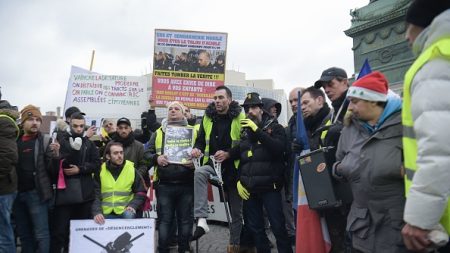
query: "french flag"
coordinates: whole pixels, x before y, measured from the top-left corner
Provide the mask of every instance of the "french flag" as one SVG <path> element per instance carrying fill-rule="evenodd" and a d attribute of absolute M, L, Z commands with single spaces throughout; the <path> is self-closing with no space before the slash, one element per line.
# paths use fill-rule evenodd
<path fill-rule="evenodd" d="M 325 219 L 319 216 L 317 212 L 309 208 L 307 199 L 302 181 L 299 162 L 297 161 L 297 157 L 310 152 L 310 149 L 307 135 L 303 120 L 301 108 L 301 93 L 299 90 L 298 95 L 297 118 L 296 117 L 297 128 L 296 139 L 303 147 L 301 154 L 295 154 L 294 169 L 294 203 L 297 203 L 296 207 L 297 211 L 296 242 L 296 253 L 328 253 L 331 249 L 331 243 L 327 226 Z"/>

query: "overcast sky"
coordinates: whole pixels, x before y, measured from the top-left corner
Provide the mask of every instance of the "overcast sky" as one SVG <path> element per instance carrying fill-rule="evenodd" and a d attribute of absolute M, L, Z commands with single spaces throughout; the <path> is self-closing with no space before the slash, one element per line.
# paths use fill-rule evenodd
<path fill-rule="evenodd" d="M 354 74 L 353 63 L 352 40 L 342 32 L 351 26 L 349 10 L 368 4 L 369 0 L 326 0 L 302 1 L 228 0 L 224 1 L 208 0 L 195 1 L 139 0 L 77 0 L 72 1 L 0 0 L 0 84 L 4 98 L 20 108 L 30 103 L 41 107 L 43 112 L 51 110 L 55 111 L 56 106 L 63 106 L 71 65 L 88 69 L 92 50 L 96 49 L 96 54 L 93 71 L 105 74 L 130 75 L 140 75 L 151 72 L 153 50 L 154 28 L 223 32 L 228 33 L 227 68 L 245 72 L 247 79 L 274 79 L 275 88 L 282 88 L 287 92 L 295 86 L 310 86 L 317 80 L 324 69 L 331 66 L 339 66 L 345 69 L 349 75 Z"/>

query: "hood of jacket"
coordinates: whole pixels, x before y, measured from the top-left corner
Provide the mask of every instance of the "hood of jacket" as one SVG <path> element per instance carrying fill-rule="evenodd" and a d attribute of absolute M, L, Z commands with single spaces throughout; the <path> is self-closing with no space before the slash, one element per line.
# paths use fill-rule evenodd
<path fill-rule="evenodd" d="M 271 107 L 275 106 L 277 110 L 277 119 L 280 116 L 282 108 L 281 104 L 275 100 L 270 98 L 262 98 L 263 107 L 264 111 L 265 111 L 269 113 Z"/>
<path fill-rule="evenodd" d="M 413 44 L 412 49 L 413 53 L 417 56 L 421 54 L 423 50 L 427 48 L 436 41 L 441 38 L 448 37 L 450 36 L 450 8 L 436 17 L 431 24 L 422 31 L 417 37 Z"/>
<path fill-rule="evenodd" d="M 8 116 L 16 120 L 19 118 L 20 114 L 15 107 L 11 106 L 8 101 L 4 100 L 0 100 L 0 114 L 3 114 Z"/>
<path fill-rule="evenodd" d="M 239 115 L 241 113 L 242 109 L 240 105 L 236 101 L 232 101 L 229 106 L 229 109 L 227 113 L 231 119 L 233 119 Z M 213 119 L 217 116 L 217 112 L 215 107 L 215 103 L 213 102 L 211 102 L 207 107 L 205 111 L 205 115 Z"/>

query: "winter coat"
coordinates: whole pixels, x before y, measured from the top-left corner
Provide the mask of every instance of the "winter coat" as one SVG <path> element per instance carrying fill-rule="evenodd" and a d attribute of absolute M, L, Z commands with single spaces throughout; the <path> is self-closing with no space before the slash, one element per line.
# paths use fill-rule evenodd
<path fill-rule="evenodd" d="M 46 150 L 48 143 L 49 139 L 44 137 L 41 133 L 38 133 L 37 138 L 35 143 L 34 154 L 34 160 L 35 164 L 36 172 L 34 179 L 36 189 L 42 202 L 46 201 L 52 198 L 53 192 L 51 184 L 50 173 L 50 167 L 49 163 L 51 158 L 47 155 Z M 18 137 L 21 138 L 22 136 Z"/>
<path fill-rule="evenodd" d="M 18 153 L 16 140 L 18 136 L 19 130 L 18 126 L 14 121 L 19 117 L 19 113 L 15 110 L 12 109 L 8 102 L 4 100 L 0 100 L 0 115 L 5 115 L 11 118 L 4 117 L 0 117 L 0 195 L 9 194 L 15 192 L 17 189 L 17 182 L 16 167 L 18 160 Z"/>
<path fill-rule="evenodd" d="M 210 139 L 209 150 L 210 155 L 214 155 L 219 149 L 227 152 L 230 151 L 232 144 L 231 136 L 230 136 L 232 120 L 240 115 L 242 109 L 236 101 L 232 101 L 229 106 L 228 114 L 222 116 L 217 113 L 214 102 L 210 103 L 205 110 L 205 116 L 211 118 L 213 123 Z M 227 159 L 222 164 L 223 177 L 225 184 L 232 185 L 236 185 L 237 172 L 232 159 Z M 194 147 L 204 152 L 206 145 L 206 140 L 205 131 L 202 123 L 200 125 L 198 133 Z"/>
<path fill-rule="evenodd" d="M 239 179 L 244 187 L 251 193 L 260 192 L 276 191 L 280 190 L 284 183 L 283 176 L 285 168 L 284 159 L 286 137 L 284 129 L 276 120 L 263 113 L 262 123 L 258 124 L 258 128 L 255 133 L 249 129 L 244 131 L 239 145 L 233 148 L 230 152 L 230 157 L 234 159 L 238 156 L 240 157 L 239 175 Z"/>
<path fill-rule="evenodd" d="M 405 201 L 404 192 L 404 180 L 402 174 L 402 131 L 400 105 L 400 100 L 398 97 L 395 102 L 388 103 L 380 119 L 378 129 L 368 131 L 367 125 L 358 120 L 353 119 L 350 125 L 343 128 L 336 155 L 337 161 L 333 167 L 335 172 L 343 177 L 350 183 L 353 194 L 353 202 L 347 218 L 347 229 L 352 235 L 352 242 L 354 248 L 363 252 L 380 252 L 385 253 L 406 252 L 400 231 L 403 225 L 402 215 Z"/>
<path fill-rule="evenodd" d="M 194 169 L 180 164 L 174 164 L 170 163 L 166 166 L 158 166 L 157 159 L 159 155 L 156 150 L 156 141 L 157 135 L 159 131 L 154 132 L 150 139 L 148 148 L 145 152 L 144 158 L 148 161 L 150 161 L 150 166 L 157 166 L 158 183 L 179 184 L 193 184 L 194 174 Z M 163 133 L 162 140 L 166 139 L 165 138 L 165 129 L 167 125 L 167 121 L 165 118 L 162 123 L 161 132 Z M 161 151 L 163 154 L 164 148 L 164 141 L 162 141 Z M 187 121 L 185 120 L 182 125 L 187 127 Z"/>
<path fill-rule="evenodd" d="M 450 59 L 436 58 L 426 63 L 416 74 L 411 84 L 411 109 L 414 122 L 414 129 L 418 147 L 418 154 L 416 162 L 418 169 L 415 174 L 408 196 L 405 208 L 404 218 L 407 223 L 425 229 L 430 229 L 439 223 L 442 213 L 447 204 L 448 193 L 450 192 L 450 132 L 447 128 L 450 124 L 450 100 L 447 96 L 450 92 Z M 413 45 L 413 50 L 416 55 L 420 54 L 438 39 L 450 36 L 450 10 L 447 10 L 436 17 L 430 25 L 418 35 Z"/>
<path fill-rule="evenodd" d="M 123 144 L 124 152 L 124 159 L 128 160 L 134 163 L 135 167 L 142 177 L 146 180 L 148 179 L 148 168 L 146 163 L 144 159 L 144 145 L 140 142 L 134 139 L 134 134 L 132 133 L 131 132 L 127 140 L 122 140 L 118 134 L 117 133 L 112 136 L 114 141 L 120 142 Z"/>
<path fill-rule="evenodd" d="M 79 151 L 72 149 L 69 142 L 71 136 L 69 132 L 66 132 L 58 136 L 60 145 L 60 155 L 57 159 L 53 159 L 51 166 L 51 173 L 54 180 L 53 183 L 57 183 L 59 168 L 59 163 L 60 159 L 65 159 L 64 165 L 72 164 L 77 165 L 80 169 L 80 173 L 72 176 L 64 175 L 66 178 L 73 177 L 79 177 L 81 182 L 83 201 L 90 201 L 94 199 L 94 183 L 92 175 L 100 170 L 101 163 L 97 147 L 86 137 L 82 137 L 82 145 Z"/>

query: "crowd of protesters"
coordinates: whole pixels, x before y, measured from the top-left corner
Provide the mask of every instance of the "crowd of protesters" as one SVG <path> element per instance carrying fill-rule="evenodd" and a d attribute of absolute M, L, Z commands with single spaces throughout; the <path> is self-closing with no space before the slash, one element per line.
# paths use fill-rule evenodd
<path fill-rule="evenodd" d="M 296 242 L 293 184 L 294 164 L 305 147 L 297 135 L 299 124 L 303 124 L 311 152 L 326 147 L 325 162 L 333 179 L 333 190 L 342 205 L 317 212 L 326 221 L 331 243 L 331 252 L 450 252 L 448 242 L 450 229 L 449 194 L 450 135 L 447 127 L 450 122 L 448 91 L 450 86 L 450 4 L 448 0 L 439 0 L 432 4 L 424 0 L 415 0 L 408 10 L 406 36 L 418 58 L 406 74 L 403 98 L 391 91 L 386 77 L 378 70 L 359 78 L 350 85 L 346 71 L 337 67 L 326 68 L 312 87 L 293 89 L 289 94 L 289 101 L 293 114 L 286 127 L 276 121 L 282 109 L 280 102 L 250 91 L 238 104 L 227 86 L 218 86 L 202 117 L 198 118 L 190 114 L 190 109 L 178 101 L 168 102 L 166 117 L 158 122 L 154 110 L 142 113 L 142 128 L 137 131 L 127 117 L 102 120 L 99 138 L 94 138 L 96 126 L 87 126 L 85 114 L 74 106 L 65 110 L 65 120 L 58 120 L 56 129 L 49 135 L 41 134 L 42 114 L 36 105 L 28 105 L 20 110 L 0 98 L 0 252 L 16 252 L 16 237 L 20 238 L 21 252 L 59 253 L 68 252 L 70 219 L 92 219 L 101 226 L 109 219 L 131 219 L 144 217 L 148 189 L 151 185 L 156 191 L 158 223 L 158 252 L 169 252 L 175 237 L 179 252 L 193 251 L 191 243 L 210 232 L 208 224 L 208 183 L 222 187 L 230 212 L 227 252 L 270 252 L 273 246 L 280 252 L 292 252 Z M 207 72 L 223 71 L 223 56 L 216 57 L 216 64 L 211 64 L 208 51 L 181 53 L 174 59 L 163 53 L 155 54 L 159 69 Z M 194 133 L 189 162 L 180 164 L 172 162 L 170 155 L 164 153 L 164 140 L 168 127 L 189 128 Z M 266 233 L 266 218 L 276 239 L 276 246 L 271 244 Z M 302 113 L 303 122 L 298 122 L 297 111 Z M 153 167 L 153 181 L 148 172 Z"/>

